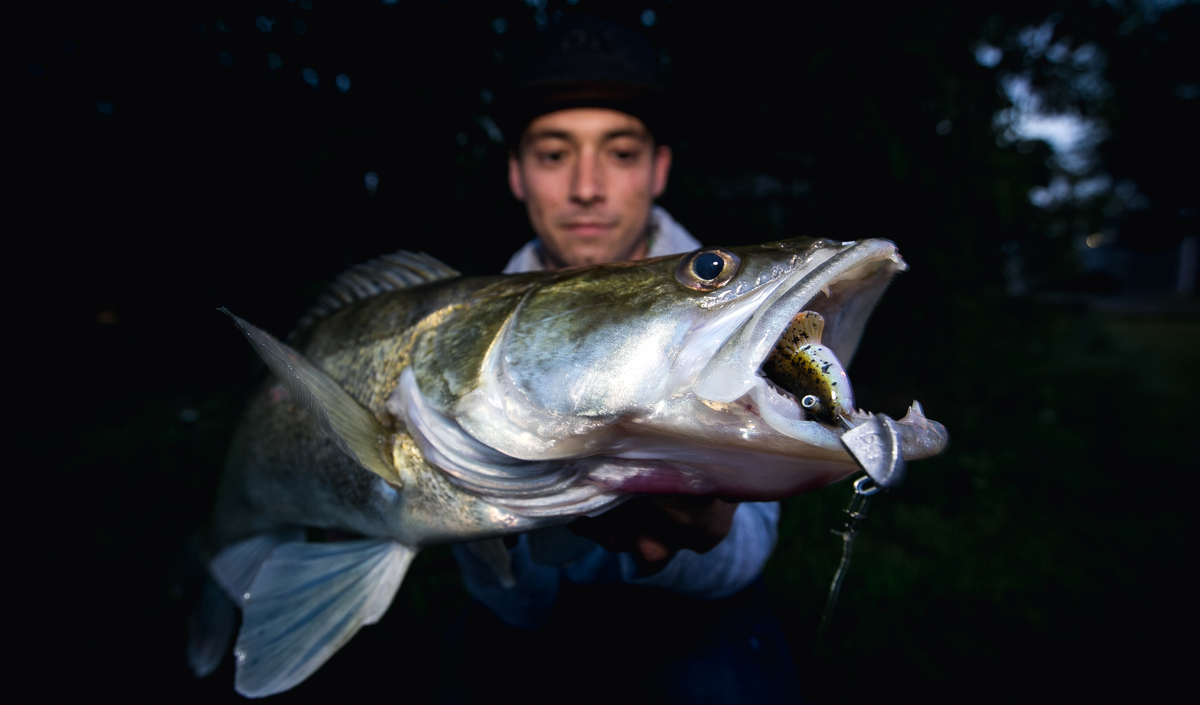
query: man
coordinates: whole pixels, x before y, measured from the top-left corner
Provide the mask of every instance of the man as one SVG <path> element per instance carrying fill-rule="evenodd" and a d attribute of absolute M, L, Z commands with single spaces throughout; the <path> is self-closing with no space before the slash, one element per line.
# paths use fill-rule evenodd
<path fill-rule="evenodd" d="M 502 622 L 483 626 L 478 615 L 462 624 L 455 640 L 505 641 L 509 646 L 522 639 L 507 627 L 543 631 L 556 642 L 578 638 L 570 624 L 596 617 L 595 602 L 622 603 L 621 617 L 648 612 L 642 621 L 621 626 L 624 642 L 657 620 L 710 614 L 709 624 L 689 639 L 702 645 L 676 643 L 669 637 L 631 669 L 640 691 L 687 702 L 700 690 L 723 701 L 762 701 L 795 690 L 786 647 L 773 620 L 757 613 L 732 619 L 734 632 L 752 622 L 762 637 L 740 635 L 732 652 L 713 629 L 762 594 L 725 604 L 721 599 L 741 593 L 758 577 L 775 544 L 779 503 L 729 503 L 713 497 L 638 498 L 598 517 L 578 519 L 568 527 L 532 532 L 507 543 L 516 586 L 503 583 L 476 547 L 455 547 L 468 592 Z M 570 18 L 540 46 L 518 55 L 513 81 L 500 117 L 512 143 L 508 172 L 510 191 L 524 204 L 536 238 L 511 257 L 504 273 L 536 271 L 684 253 L 701 245 L 655 201 L 666 189 L 673 154 L 665 142 L 665 96 L 655 74 L 656 59 L 644 37 L 590 17 Z M 733 653 L 738 648 L 754 652 L 773 639 L 772 664 L 738 662 L 757 658 Z M 580 593 L 576 586 L 607 586 L 607 590 Z M 716 686 L 711 682 L 714 671 L 731 675 Z M 541 653 L 530 636 L 531 653 Z M 693 627 L 674 627 L 677 634 Z"/>
<path fill-rule="evenodd" d="M 609 108 L 578 107 L 552 111 L 531 120 L 509 157 L 509 183 L 514 196 L 524 202 L 537 238 L 512 257 L 505 272 L 528 271 L 643 258 L 651 255 L 651 245 L 657 246 L 655 254 L 674 254 L 699 247 L 699 243 L 661 209 L 652 210 L 653 201 L 665 191 L 672 155 L 670 147 L 657 143 L 640 118 Z"/>

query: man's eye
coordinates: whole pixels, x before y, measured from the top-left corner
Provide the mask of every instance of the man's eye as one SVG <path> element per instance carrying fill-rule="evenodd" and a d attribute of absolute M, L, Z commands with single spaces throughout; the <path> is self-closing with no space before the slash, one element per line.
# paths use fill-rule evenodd
<path fill-rule="evenodd" d="M 553 152 L 544 152 L 539 155 L 540 161 L 552 164 L 562 162 L 565 158 L 565 152 L 557 151 Z"/>
<path fill-rule="evenodd" d="M 620 161 L 633 161 L 637 159 L 638 155 L 637 151 L 626 151 L 618 150 L 613 153 L 615 158 Z"/>

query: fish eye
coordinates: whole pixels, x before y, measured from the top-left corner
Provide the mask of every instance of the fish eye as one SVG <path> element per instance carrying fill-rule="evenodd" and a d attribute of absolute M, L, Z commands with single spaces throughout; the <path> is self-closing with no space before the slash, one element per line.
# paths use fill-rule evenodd
<path fill-rule="evenodd" d="M 811 410 L 819 403 L 819 399 L 815 395 L 806 395 L 802 398 L 800 403 L 803 408 Z"/>
<path fill-rule="evenodd" d="M 676 277 L 680 284 L 689 288 L 700 291 L 712 291 L 725 285 L 735 276 L 740 266 L 740 258 L 730 250 L 719 248 L 706 248 L 683 256 L 677 266 Z"/>
<path fill-rule="evenodd" d="M 707 281 L 715 280 L 720 274 L 724 266 L 724 260 L 714 253 L 701 253 L 692 260 L 692 271 L 699 279 Z"/>

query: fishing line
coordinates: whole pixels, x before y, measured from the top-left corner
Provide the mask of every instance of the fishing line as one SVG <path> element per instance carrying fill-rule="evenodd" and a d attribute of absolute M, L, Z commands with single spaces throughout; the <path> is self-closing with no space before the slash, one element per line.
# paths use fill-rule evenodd
<path fill-rule="evenodd" d="M 848 517 L 842 530 L 831 531 L 842 538 L 842 557 L 831 584 L 817 639 L 817 653 L 822 650 L 827 629 L 831 621 L 832 616 L 842 585 L 850 564 L 854 541 L 864 519 L 872 496 L 880 491 L 881 487 L 873 482 L 869 476 L 863 475 L 853 483 L 854 492 L 846 512 Z"/>
<path fill-rule="evenodd" d="M 819 654 L 852 556 L 853 543 L 865 517 L 870 497 L 882 490 L 889 490 L 899 486 L 905 477 L 906 465 L 903 457 L 900 434 L 895 421 L 884 414 L 870 415 L 865 422 L 853 426 L 846 417 L 838 416 L 837 420 L 844 430 L 840 442 L 858 466 L 866 473 L 853 483 L 854 493 L 847 511 L 848 518 L 842 531 L 833 530 L 833 534 L 841 536 L 843 543 L 842 557 L 832 583 L 818 635 L 816 649 Z M 914 410 L 919 408 L 914 401 Z"/>

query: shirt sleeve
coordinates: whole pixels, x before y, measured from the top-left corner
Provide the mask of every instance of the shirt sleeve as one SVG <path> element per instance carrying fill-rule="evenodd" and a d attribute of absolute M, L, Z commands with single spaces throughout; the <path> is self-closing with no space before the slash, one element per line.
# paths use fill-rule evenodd
<path fill-rule="evenodd" d="M 780 506 L 778 502 L 762 503 L 747 502 L 737 505 L 729 535 L 710 551 L 702 555 L 686 549 L 678 552 L 660 572 L 639 578 L 633 554 L 613 554 L 596 545 L 562 566 L 544 565 L 533 561 L 528 534 L 519 536 L 516 545 L 509 549 L 515 586 L 506 588 L 484 562 L 463 545 L 453 546 L 453 552 L 461 568 L 465 587 L 470 595 L 493 611 L 500 619 L 513 626 L 532 629 L 544 622 L 557 597 L 559 579 L 564 578 L 579 584 L 607 584 L 622 583 L 661 587 L 687 596 L 711 599 L 726 597 L 743 589 L 760 574 L 776 545 Z"/>
<path fill-rule="evenodd" d="M 748 502 L 738 505 L 730 532 L 714 549 L 702 554 L 686 549 L 678 551 L 662 570 L 650 576 L 638 577 L 636 562 L 631 554 L 619 554 L 620 570 L 623 581 L 630 584 L 659 586 L 688 596 L 712 599 L 726 597 L 746 588 L 761 572 L 777 544 L 780 507 L 778 502 L 759 503 Z"/>
<path fill-rule="evenodd" d="M 535 629 L 545 621 L 556 600 L 561 573 L 561 568 L 537 564 L 532 561 L 527 534 L 518 535 L 517 545 L 509 549 L 512 573 L 516 583 L 510 587 L 504 586 L 493 570 L 465 544 L 456 544 L 451 548 L 460 568 L 464 586 L 471 597 L 483 604 L 507 624 L 526 629 Z"/>

